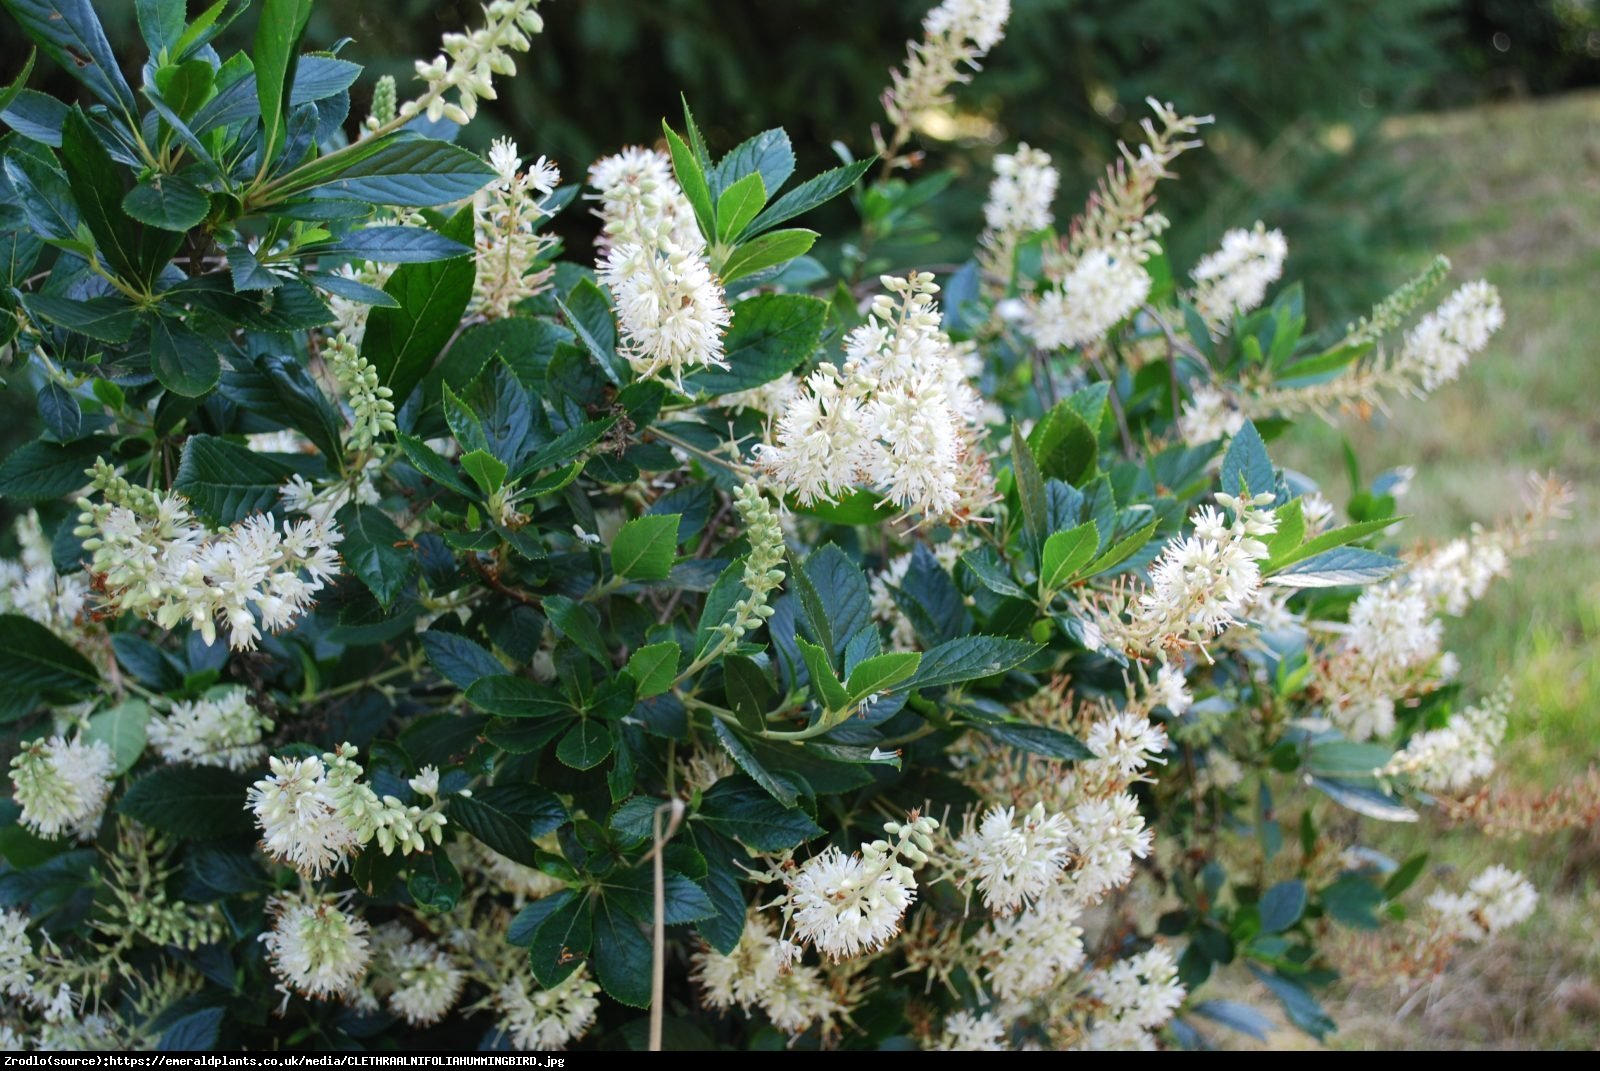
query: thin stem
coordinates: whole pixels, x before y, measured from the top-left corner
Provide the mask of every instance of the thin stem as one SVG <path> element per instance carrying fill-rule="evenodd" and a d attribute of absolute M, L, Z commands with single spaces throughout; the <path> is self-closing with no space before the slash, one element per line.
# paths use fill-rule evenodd
<path fill-rule="evenodd" d="M 1092 346 L 1083 350 L 1086 357 L 1109 387 L 1108 395 L 1114 414 L 1123 446 L 1126 453 L 1131 457 L 1135 452 L 1135 447 L 1121 398 L 1115 380 Z"/>

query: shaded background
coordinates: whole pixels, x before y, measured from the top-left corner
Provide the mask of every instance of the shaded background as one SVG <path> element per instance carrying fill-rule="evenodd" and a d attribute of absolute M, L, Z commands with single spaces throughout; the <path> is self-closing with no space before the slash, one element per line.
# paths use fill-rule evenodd
<path fill-rule="evenodd" d="M 1445 635 L 1479 693 L 1508 677 L 1517 695 L 1499 781 L 1529 795 L 1574 786 L 1594 765 L 1600 730 L 1600 401 L 1600 301 L 1600 0 L 1016 0 L 1010 29 L 977 81 L 961 94 L 953 142 L 922 141 L 930 173 L 948 165 L 961 173 L 938 209 L 948 248 L 969 247 L 978 229 L 989 155 L 1025 139 L 1050 151 L 1064 174 L 1057 216 L 1070 216 L 1153 95 L 1219 120 L 1162 195 L 1180 268 L 1216 242 L 1224 228 L 1263 219 L 1290 236 L 1289 277 L 1302 280 L 1320 323 L 1348 318 L 1441 250 L 1455 261 L 1457 280 L 1485 277 L 1502 291 L 1508 325 L 1455 384 L 1366 420 L 1306 421 L 1273 446 L 1274 459 L 1321 478 L 1336 503 L 1346 497 L 1341 449 L 1349 441 L 1369 475 L 1398 464 L 1416 464 L 1406 537 L 1441 540 L 1515 509 L 1525 472 L 1555 470 L 1578 486 L 1574 520 Z M 686 93 L 716 152 L 769 125 L 786 126 L 807 169 L 833 165 L 832 140 L 867 153 L 882 87 L 932 0 L 552 0 L 544 10 L 549 28 L 463 141 L 481 147 L 497 134 L 514 134 L 526 156 L 549 154 L 572 181 L 600 154 L 657 137 L 662 116 L 678 116 L 678 92 Z M 1511 843 L 1429 820 L 1415 826 L 1366 828 L 1374 845 L 1397 859 L 1427 850 L 1434 879 L 1500 862 L 1524 869 L 1542 892 L 1539 914 L 1517 931 L 1472 949 L 1444 983 L 1409 1001 L 1387 980 L 1343 986 L 1332 1009 L 1342 1025 L 1334 1046 L 1442 1048 L 1600 1047 L 1600 834 L 1594 830 Z M 351 36 L 341 54 L 408 83 L 413 58 L 433 55 L 439 35 L 477 19 L 477 3 L 428 0 L 324 0 L 307 39 L 320 47 Z M 34 433 L 33 398 L 24 378 L 0 368 L 0 454 Z M 130 72 L 143 60 L 129 0 L 96 3 Z M 0 82 L 14 76 L 26 50 L 0 14 Z M 31 85 L 70 98 L 77 86 L 42 61 Z M 838 201 L 809 225 L 844 235 L 855 221 Z M 560 218 L 581 259 L 591 222 L 579 211 Z M 246 14 L 222 48 L 248 44 L 254 16 Z M 1288 1029 L 1271 1038 L 1277 1048 L 1309 1043 Z M 356 87 L 355 113 L 364 114 L 372 78 Z"/>

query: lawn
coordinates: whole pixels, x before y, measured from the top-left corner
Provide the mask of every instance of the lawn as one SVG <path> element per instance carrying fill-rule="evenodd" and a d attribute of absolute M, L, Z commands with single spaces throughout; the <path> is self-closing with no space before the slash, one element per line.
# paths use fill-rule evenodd
<path fill-rule="evenodd" d="M 1461 657 L 1465 678 L 1480 692 L 1509 677 L 1518 700 L 1500 775 L 1508 781 L 1547 788 L 1568 782 L 1594 764 L 1600 729 L 1600 539 L 1595 496 L 1600 484 L 1600 299 L 1600 94 L 1588 94 L 1395 120 L 1388 129 L 1394 151 L 1424 185 L 1440 226 L 1438 245 L 1455 262 L 1455 281 L 1484 277 L 1501 289 L 1508 325 L 1459 380 L 1425 400 L 1402 402 L 1362 423 L 1350 417 L 1335 428 L 1306 425 L 1278 449 L 1286 463 L 1328 477 L 1346 435 L 1370 474 L 1401 463 L 1417 466 L 1413 489 L 1401 504 L 1413 536 L 1440 540 L 1516 507 L 1525 473 L 1552 470 L 1576 485 L 1577 505 L 1558 538 L 1497 585 L 1466 619 L 1450 622 L 1446 645 Z M 1420 826 L 1382 830 L 1375 839 L 1396 857 L 1427 849 L 1436 867 L 1474 871 L 1496 858 L 1524 869 L 1544 893 L 1541 910 L 1520 932 L 1462 956 L 1441 982 L 1417 995 L 1364 987 L 1336 999 L 1340 1047 L 1600 1047 L 1600 837 L 1595 830 L 1521 842 L 1486 840 L 1471 831 L 1453 833 L 1425 820 Z M 1336 501 L 1345 490 L 1340 480 L 1328 484 Z"/>

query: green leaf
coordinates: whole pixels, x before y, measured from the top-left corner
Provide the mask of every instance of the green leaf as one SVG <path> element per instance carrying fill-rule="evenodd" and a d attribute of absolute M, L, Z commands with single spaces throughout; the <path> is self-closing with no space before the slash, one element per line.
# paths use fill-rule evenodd
<path fill-rule="evenodd" d="M 191 398 L 204 396 L 217 386 L 221 376 L 220 357 L 209 341 L 180 322 L 154 316 L 150 324 L 150 351 L 151 369 L 160 383 L 175 394 Z"/>
<path fill-rule="evenodd" d="M 724 263 L 720 273 L 722 281 L 726 284 L 764 269 L 785 263 L 807 252 L 815 242 L 818 235 L 815 231 L 797 228 L 775 231 L 746 240 L 737 247 Z"/>
<path fill-rule="evenodd" d="M 1159 522 L 1159 518 L 1153 518 L 1149 522 L 1111 546 L 1103 553 L 1087 565 L 1083 571 L 1085 575 L 1096 576 L 1111 570 L 1128 560 L 1151 539 Z"/>
<path fill-rule="evenodd" d="M 1340 547 L 1294 563 L 1267 578 L 1267 582 L 1281 586 L 1301 588 L 1328 587 L 1371 584 L 1386 578 L 1403 566 L 1399 559 L 1372 551 L 1353 547 Z"/>
<path fill-rule="evenodd" d="M 254 826 L 244 802 L 251 781 L 248 776 L 214 766 L 163 766 L 134 782 L 124 795 L 118 807 L 120 813 L 150 828 L 184 839 L 211 839 L 248 834 Z"/>
<path fill-rule="evenodd" d="M 677 643 L 669 640 L 642 646 L 631 655 L 625 670 L 636 682 L 636 698 L 643 699 L 663 693 L 669 688 L 676 675 L 681 657 L 681 649 Z"/>
<path fill-rule="evenodd" d="M 1258 905 L 1261 923 L 1261 932 L 1268 934 L 1280 933 L 1292 926 L 1300 919 L 1307 905 L 1307 891 L 1304 882 L 1299 880 L 1288 880 L 1272 885 L 1262 896 Z"/>
<path fill-rule="evenodd" d="M 454 909 L 460 899 L 463 886 L 461 874 L 442 849 L 437 848 L 410 862 L 411 872 L 407 882 L 407 891 L 417 906 L 430 913 L 445 913 Z"/>
<path fill-rule="evenodd" d="M 1006 745 L 1050 758 L 1068 761 L 1077 761 L 1095 758 L 1095 754 L 1075 737 L 1067 733 L 1044 726 L 1020 723 L 978 723 L 974 727 L 984 734 Z"/>
<path fill-rule="evenodd" d="M 588 896 L 571 890 L 563 890 L 550 897 L 549 912 L 534 930 L 530 941 L 531 969 L 538 982 L 547 988 L 553 987 L 568 977 L 583 964 L 582 958 L 591 950 L 593 939 L 593 917 Z"/>
<path fill-rule="evenodd" d="M 4 4 L 25 31 L 63 71 L 86 86 L 104 103 L 126 116 L 134 116 L 138 110 L 133 93 L 120 71 L 116 57 L 97 18 L 92 0 L 3 0 Z"/>
<path fill-rule="evenodd" d="M 603 900 L 594 917 L 594 962 L 596 980 L 611 998 L 622 1004 L 641 1009 L 649 1006 L 651 997 L 651 944 L 636 922 L 621 911 L 611 911 Z"/>
<path fill-rule="evenodd" d="M 543 608 L 553 628 L 559 633 L 569 639 L 588 655 L 608 668 L 611 664 L 611 658 L 603 640 L 598 626 L 585 605 L 564 596 L 552 595 L 543 599 Z"/>
<path fill-rule="evenodd" d="M 347 234 L 330 243 L 301 250 L 303 254 L 329 258 L 346 257 L 384 263 L 423 263 L 469 255 L 474 251 L 470 247 L 425 227 L 389 225 L 374 225 Z"/>
<path fill-rule="evenodd" d="M 1048 516 L 1048 500 L 1042 476 L 1033 454 L 1017 424 L 1013 421 L 1011 458 L 1017 493 L 1025 531 L 1031 548 L 1040 548 L 1049 533 Z"/>
<path fill-rule="evenodd" d="M 1401 517 L 1388 517 L 1359 522 L 1323 533 L 1295 546 L 1279 556 L 1276 551 L 1262 571 L 1269 574 L 1292 564 L 1384 531 L 1405 518 Z"/>
<path fill-rule="evenodd" d="M 828 201 L 851 188 L 872 165 L 876 158 L 869 157 L 823 173 L 801 184 L 779 198 L 765 209 L 752 223 L 746 234 L 759 234 L 800 215 Z"/>
<path fill-rule="evenodd" d="M 495 785 L 476 789 L 471 796 L 452 796 L 448 802 L 448 819 L 503 856 L 525 866 L 536 866 L 535 840 L 555 830 L 568 820 L 568 811 L 555 795 L 541 788 L 529 785 Z"/>
<path fill-rule="evenodd" d="M 499 717 L 514 718 L 546 718 L 575 715 L 574 709 L 560 694 L 552 689 L 525 678 L 502 674 L 481 677 L 466 689 L 465 696 L 469 703 L 481 710 Z"/>
<path fill-rule="evenodd" d="M 210 435 L 193 435 L 186 441 L 173 488 L 187 498 L 196 512 L 217 525 L 230 525 L 252 514 L 272 510 L 279 499 L 279 489 L 293 472 L 286 465 L 240 444 Z"/>
<path fill-rule="evenodd" d="M 1376 913 L 1385 899 L 1383 890 L 1364 876 L 1347 874 L 1325 887 L 1319 892 L 1319 900 L 1324 910 L 1333 918 L 1355 928 L 1369 930 L 1379 929 L 1381 923 Z"/>
<path fill-rule="evenodd" d="M 6 154 L 3 159 L 4 172 L 11 185 L 30 227 L 42 238 L 68 241 L 76 239 L 79 217 L 66 176 L 45 162 L 31 155 L 19 152 Z"/>
<path fill-rule="evenodd" d="M 75 300 L 43 294 L 24 294 L 21 303 L 31 316 L 53 323 L 94 340 L 111 344 L 125 343 L 130 339 L 138 322 L 136 310 L 128 300 L 120 296 L 109 296 Z"/>
<path fill-rule="evenodd" d="M 227 1008 L 221 1006 L 211 1006 L 184 1014 L 167 1022 L 155 1050 L 159 1052 L 208 1052 L 216 1047 Z"/>
<path fill-rule="evenodd" d="M 723 661 L 725 688 L 729 704 L 743 727 L 758 734 L 766 728 L 765 716 L 776 697 L 776 691 L 766 671 L 752 659 L 745 655 L 730 654 Z"/>
<path fill-rule="evenodd" d="M 758 851 L 769 852 L 781 851 L 821 835 L 824 831 L 802 809 L 786 807 L 773 798 L 755 782 L 744 776 L 720 778 L 703 796 L 696 817 L 723 835 L 729 836 Z"/>
<path fill-rule="evenodd" d="M 491 496 L 503 486 L 508 470 L 505 463 L 484 450 L 478 448 L 462 456 L 460 460 L 462 468 L 474 482 L 485 496 Z"/>
<path fill-rule="evenodd" d="M 667 140 L 675 176 L 694 212 L 700 231 L 708 242 L 715 241 L 716 232 L 715 219 L 709 186 L 701 165 L 693 152 L 667 123 L 663 121 L 663 131 Z M 729 281 L 725 274 L 724 281 Z"/>
<path fill-rule="evenodd" d="M 665 926 L 681 925 L 709 918 L 717 914 L 717 909 L 704 889 L 686 874 L 669 868 L 664 870 L 661 902 Z M 641 922 L 648 924 L 652 921 L 655 905 L 653 874 L 650 867 L 640 867 L 632 870 L 620 869 L 607 876 L 603 888 L 607 902 Z"/>
<path fill-rule="evenodd" d="M 676 552 L 681 514 L 644 515 L 626 522 L 617 533 L 611 551 L 612 567 L 618 575 L 636 580 L 664 580 L 670 575 Z"/>
<path fill-rule="evenodd" d="M 858 703 L 872 695 L 890 692 L 898 685 L 910 679 L 916 672 L 921 662 L 922 654 L 913 652 L 894 652 L 863 659 L 850 673 L 846 686 L 850 703 Z"/>
<path fill-rule="evenodd" d="M 1306 529 L 1304 513 L 1304 499 L 1297 497 L 1278 507 L 1275 511 L 1278 523 L 1277 530 L 1266 539 L 1269 555 L 1268 567 L 1262 572 L 1269 572 L 1272 559 L 1286 559 L 1290 553 L 1302 543 Z"/>
<path fill-rule="evenodd" d="M 1337 1024 L 1326 1013 L 1316 999 L 1298 984 L 1278 974 L 1270 973 L 1250 963 L 1249 969 L 1277 998 L 1292 1022 L 1303 1031 L 1320 1040 L 1335 1029 Z"/>
<path fill-rule="evenodd" d="M 422 634 L 420 640 L 429 664 L 442 677 L 464 691 L 485 677 L 505 675 L 505 668 L 491 652 L 464 636 L 451 632 L 439 631 L 436 627 Z"/>
<path fill-rule="evenodd" d="M 165 50 L 169 50 L 181 37 L 185 26 L 186 0 L 136 0 L 135 4 L 137 19 L 141 36 L 153 57 Z"/>
<path fill-rule="evenodd" d="M 1420 853 L 1413 856 L 1389 875 L 1382 889 L 1384 898 L 1391 901 L 1397 899 L 1414 884 L 1424 871 L 1429 857 L 1427 853 Z"/>
<path fill-rule="evenodd" d="M 400 432 L 397 438 L 408 460 L 425 476 L 437 483 L 469 498 L 473 491 L 461 480 L 447 460 L 437 453 L 423 441 Z"/>
<path fill-rule="evenodd" d="M 765 193 L 768 197 L 780 188 L 794 172 L 795 158 L 789 137 L 782 128 L 774 128 L 760 133 L 746 140 L 727 153 L 711 172 L 708 178 L 712 192 L 719 196 L 740 180 L 752 174 L 758 174 L 763 183 Z"/>
<path fill-rule="evenodd" d="M 785 496 L 785 508 L 794 513 L 817 518 L 828 524 L 850 526 L 873 525 L 896 516 L 899 511 L 894 505 L 882 503 L 882 495 L 862 487 L 836 503 L 820 501 L 804 506 L 792 495 Z"/>
<path fill-rule="evenodd" d="M 775 800 L 785 807 L 794 807 L 798 801 L 798 794 L 787 780 L 776 777 L 764 766 L 736 732 L 721 719 L 713 719 L 714 730 L 723 748 L 742 771 L 753 779 Z"/>
<path fill-rule="evenodd" d="M 424 207 L 454 203 L 470 196 L 495 176 L 493 171 L 481 157 L 443 141 L 400 132 L 357 143 L 347 155 L 331 154 L 294 170 L 272 189 L 277 202 L 315 188 L 327 191 L 323 196 L 402 207 Z"/>
<path fill-rule="evenodd" d="M 30 49 L 28 57 L 21 70 L 11 84 L 0 90 L 0 112 L 4 112 L 20 94 L 25 87 L 28 79 L 32 72 L 37 56 L 37 49 Z"/>
<path fill-rule="evenodd" d="M 90 694 L 100 688 L 99 676 L 91 663 L 42 624 L 17 614 L 0 615 L 0 649 L 6 653 L 0 660 L 0 692 L 21 696 L 50 692 L 78 695 Z"/>
<path fill-rule="evenodd" d="M 962 555 L 961 561 L 972 573 L 984 587 L 997 594 L 1013 598 L 1027 598 L 1028 594 L 1014 579 L 1010 570 L 992 548 L 981 547 Z"/>
<path fill-rule="evenodd" d="M 118 276 L 146 285 L 152 284 L 184 240 L 181 234 L 144 228 L 126 215 L 121 205 L 127 192 L 124 183 L 126 169 L 115 163 L 94 132 L 82 110 L 75 107 L 68 111 L 62 127 L 60 158 L 79 213 L 106 265 Z"/>
<path fill-rule="evenodd" d="M 417 571 L 417 558 L 406 535 L 385 512 L 375 506 L 352 501 L 339 510 L 336 516 L 344 537 L 339 549 L 345 563 L 385 609 L 391 606 Z"/>
<path fill-rule="evenodd" d="M 84 736 L 86 741 L 105 743 L 114 758 L 114 774 L 120 776 L 133 767 L 144 751 L 147 741 L 147 727 L 151 717 L 149 705 L 140 699 L 131 699 L 111 708 L 98 712 L 90 717 Z"/>
<path fill-rule="evenodd" d="M 383 289 L 400 303 L 397 308 L 375 308 L 370 311 L 360 354 L 375 365 L 384 383 L 391 388 L 396 409 L 401 407 L 455 331 L 472 295 L 475 272 L 474 258 L 466 256 L 440 261 L 400 265 Z M 438 230 L 445 238 L 464 243 L 472 241 L 474 222 L 470 204 L 456 213 Z"/>
<path fill-rule="evenodd" d="M 614 742 L 610 729 L 603 723 L 595 719 L 583 718 L 566 733 L 557 745 L 556 754 L 558 759 L 567 766 L 580 770 L 587 770 L 596 766 L 612 753 Z"/>
<path fill-rule="evenodd" d="M 99 457 L 110 455 L 112 440 L 103 436 L 93 436 L 62 445 L 38 440 L 25 443 L 0 463 L 0 496 L 10 499 L 34 500 L 56 498 L 83 488 L 90 482 L 86 472 Z"/>
<path fill-rule="evenodd" d="M 581 343 L 595 359 L 608 379 L 619 387 L 623 382 L 616 350 L 616 327 L 610 303 L 601 289 L 592 280 L 584 279 L 573 288 L 566 300 L 555 299 L 557 306 Z"/>
<path fill-rule="evenodd" d="M 1041 649 L 1041 645 L 993 636 L 973 635 L 955 639 L 939 645 L 925 653 L 910 686 L 916 688 L 930 688 L 993 676 L 1006 671 L 1023 662 Z"/>
<path fill-rule="evenodd" d="M 1058 479 L 1075 486 L 1081 485 L 1084 476 L 1093 472 L 1097 461 L 1097 439 L 1095 433 L 1083 418 L 1071 408 L 1069 401 L 1061 401 L 1034 428 L 1028 437 L 1028 445 L 1044 477 Z"/>
<path fill-rule="evenodd" d="M 729 243 L 735 241 L 766 203 L 767 192 L 761 176 L 757 173 L 751 173 L 738 180 L 722 192 L 716 203 L 716 232 L 718 242 Z"/>
<path fill-rule="evenodd" d="M 1222 462 L 1220 481 L 1223 491 L 1239 496 L 1247 485 L 1251 495 L 1273 492 L 1276 481 L 1276 475 L 1262 440 L 1253 423 L 1246 420 L 1239 431 L 1235 433 Z"/>
<path fill-rule="evenodd" d="M 1070 530 L 1054 532 L 1045 541 L 1041 557 L 1040 582 L 1045 591 L 1058 591 L 1078 574 L 1094 555 L 1099 543 L 1099 533 L 1094 521 L 1089 521 Z"/>
<path fill-rule="evenodd" d="M 810 676 L 815 694 L 830 714 L 848 710 L 853 706 L 849 694 L 834 672 L 827 651 L 823 648 L 797 636 L 797 641 Z"/>
<path fill-rule="evenodd" d="M 692 395 L 717 396 L 759 387 L 797 369 L 815 350 L 825 325 L 828 307 L 825 301 L 805 294 L 760 294 L 734 304 L 731 323 L 724 340 L 727 369 L 707 367 L 686 378 L 686 387 Z"/>
<path fill-rule="evenodd" d="M 341 436 L 343 429 L 343 418 L 331 405 L 319 386 L 294 356 L 268 353 L 256 358 L 256 367 L 270 384 L 275 404 L 270 412 L 261 414 L 284 422 L 301 432 L 321 450 L 325 458 L 334 459 L 342 456 Z"/>
<path fill-rule="evenodd" d="M 129 190 L 122 202 L 123 211 L 133 218 L 152 226 L 171 231 L 186 232 L 202 222 L 210 211 L 210 200 L 207 194 L 188 180 L 176 175 L 155 174 Z"/>

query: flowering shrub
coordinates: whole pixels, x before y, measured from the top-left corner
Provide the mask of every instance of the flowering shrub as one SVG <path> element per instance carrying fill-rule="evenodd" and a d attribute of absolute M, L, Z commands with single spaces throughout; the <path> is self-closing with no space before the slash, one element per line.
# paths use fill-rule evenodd
<path fill-rule="evenodd" d="M 1333 415 L 1444 387 L 1502 322 L 1494 290 L 1471 282 L 1425 313 L 1442 262 L 1347 330 L 1309 332 L 1276 230 L 1235 230 L 1187 273 L 1166 259 L 1155 195 L 1208 122 L 1163 104 L 1070 225 L 1054 227 L 1055 170 L 1038 149 L 1002 154 L 970 261 L 934 273 L 888 259 L 946 177 L 907 177 L 917 127 L 1004 37 L 1005 0 L 943 0 L 890 79 L 877 154 L 797 183 L 787 136 L 769 129 L 714 158 L 689 112 L 659 142 L 595 161 L 582 190 L 504 140 L 482 161 L 448 142 L 541 28 L 533 0 L 497 0 L 418 69 L 417 95 L 382 81 L 364 122 L 346 117 L 356 65 L 299 48 L 310 0 L 263 0 L 252 52 L 223 59 L 208 44 L 239 8 L 220 4 L 191 22 L 179 0 L 138 5 L 150 56 L 136 97 L 84 2 L 4 0 L 16 23 L 97 100 L 83 109 L 14 86 L 4 93 L 5 339 L 13 382 L 32 391 L 44 432 L 0 464 L 0 492 L 28 508 L 0 578 L 0 717 L 13 758 L 0 827 L 0 1029 L 9 1048 L 472 1046 L 542 1050 L 577 1044 L 979 1048 L 1195 1046 L 1221 1026 L 1260 1035 L 1273 1020 L 1237 991 L 1252 975 L 1289 1021 L 1320 1037 L 1333 1027 L 1314 996 L 1339 969 L 1324 940 L 1333 925 L 1400 933 L 1373 961 L 1415 979 L 1442 969 L 1452 947 L 1517 925 L 1536 907 L 1532 886 L 1501 866 L 1405 900 L 1425 866 L 1363 850 L 1339 812 L 1406 822 L 1424 805 L 1466 814 L 1506 732 L 1509 695 L 1480 699 L 1441 645 L 1441 617 L 1462 614 L 1565 510 L 1564 488 L 1536 481 L 1527 510 L 1440 547 L 1407 547 L 1395 533 L 1406 474 L 1385 473 L 1338 506 L 1307 477 L 1273 466 L 1264 440 L 1303 412 Z M 824 258 L 798 217 L 849 192 L 863 233 Z M 601 218 L 598 247 L 569 261 L 544 223 L 577 203 Z"/>

